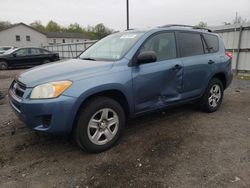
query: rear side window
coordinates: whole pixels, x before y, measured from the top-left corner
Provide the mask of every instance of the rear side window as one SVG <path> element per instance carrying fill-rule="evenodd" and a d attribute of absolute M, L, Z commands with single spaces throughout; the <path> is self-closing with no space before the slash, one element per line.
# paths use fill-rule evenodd
<path fill-rule="evenodd" d="M 44 49 L 39 49 L 41 54 L 50 54 L 50 52 Z"/>
<path fill-rule="evenodd" d="M 155 52 L 157 57 L 157 61 L 162 61 L 164 60 L 176 58 L 176 47 L 175 38 L 175 34 L 171 32 L 166 32 L 168 33 L 163 33 L 157 34 L 148 39 L 142 46 L 140 50 L 140 54 L 142 52 L 149 51 L 153 51 Z"/>
<path fill-rule="evenodd" d="M 219 44 L 218 37 L 214 35 L 207 34 L 203 34 L 203 35 L 208 47 L 207 46 L 208 52 L 213 53 L 218 51 L 219 49 Z"/>
<path fill-rule="evenodd" d="M 204 54 L 203 46 L 201 38 L 201 35 L 198 33 L 188 33 L 180 32 L 182 33 L 178 33 L 179 49 L 180 47 L 181 56 L 184 57 L 198 55 Z"/>
<path fill-rule="evenodd" d="M 32 55 L 39 55 L 40 54 L 39 49 L 34 48 L 30 48 L 29 50 L 29 54 Z"/>

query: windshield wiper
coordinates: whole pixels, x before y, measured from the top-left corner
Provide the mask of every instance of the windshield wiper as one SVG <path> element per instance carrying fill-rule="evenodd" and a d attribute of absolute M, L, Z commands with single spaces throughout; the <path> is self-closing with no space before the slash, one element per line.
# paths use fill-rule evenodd
<path fill-rule="evenodd" d="M 87 60 L 96 61 L 96 59 L 88 57 L 84 58 L 80 58 L 83 60 Z"/>

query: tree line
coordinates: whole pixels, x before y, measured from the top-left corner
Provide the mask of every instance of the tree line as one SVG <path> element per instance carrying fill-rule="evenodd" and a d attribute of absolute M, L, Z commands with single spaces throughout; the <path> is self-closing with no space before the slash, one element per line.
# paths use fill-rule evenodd
<path fill-rule="evenodd" d="M 115 31 L 105 26 L 104 24 L 100 23 L 94 26 L 83 27 L 81 26 L 77 23 L 70 24 L 68 27 L 65 27 L 60 25 L 56 22 L 51 20 L 45 25 L 43 25 L 41 21 L 35 21 L 30 24 L 30 26 L 39 31 L 44 33 L 49 32 L 69 32 L 82 33 L 89 37 L 89 38 L 93 40 L 97 40 L 102 38 L 114 32 Z M 11 22 L 5 21 L 0 21 L 0 30 L 4 29 L 13 25 Z"/>

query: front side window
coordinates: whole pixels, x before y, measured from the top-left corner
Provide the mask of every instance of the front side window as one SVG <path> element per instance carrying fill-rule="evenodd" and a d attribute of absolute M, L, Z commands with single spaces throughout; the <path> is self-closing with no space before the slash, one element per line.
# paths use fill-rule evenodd
<path fill-rule="evenodd" d="M 20 35 L 16 35 L 16 41 L 20 41 L 21 39 L 20 40 Z"/>
<path fill-rule="evenodd" d="M 24 56 L 28 55 L 28 49 L 21 49 L 19 50 L 18 50 L 15 52 L 16 56 Z"/>
<path fill-rule="evenodd" d="M 203 34 L 205 40 L 207 44 L 208 51 L 211 53 L 217 52 L 219 49 L 219 44 L 218 37 L 214 35 L 208 34 Z"/>
<path fill-rule="evenodd" d="M 169 59 L 172 59 L 177 57 L 176 49 L 175 34 L 171 32 L 166 32 L 168 33 L 161 33 L 153 36 L 146 41 L 142 46 L 140 50 L 140 54 L 142 52 L 149 51 L 153 51 L 155 52 L 157 57 L 157 61 L 161 61 Z"/>
<path fill-rule="evenodd" d="M 129 50 L 139 39 L 144 33 L 145 32 L 120 32 L 122 33 L 117 33 L 110 35 L 99 41 L 90 47 L 80 55 L 81 60 L 82 59 L 89 59 L 94 60 L 113 61 L 118 60 L 125 56 L 125 55 Z"/>
<path fill-rule="evenodd" d="M 192 56 L 204 54 L 203 46 L 201 38 L 201 35 L 198 33 L 189 33 L 181 32 L 177 34 L 179 35 L 178 36 L 179 46 L 182 58 L 183 57 Z"/>

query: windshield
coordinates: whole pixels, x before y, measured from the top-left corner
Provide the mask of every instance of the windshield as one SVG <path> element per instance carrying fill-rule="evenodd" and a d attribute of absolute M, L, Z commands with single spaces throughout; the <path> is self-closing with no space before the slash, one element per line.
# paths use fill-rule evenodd
<path fill-rule="evenodd" d="M 103 60 L 104 61 L 113 61 L 121 59 L 128 51 L 139 39 L 144 33 L 145 32 L 125 32 L 121 33 L 116 33 L 109 36 L 99 41 L 93 45 L 85 51 L 80 55 L 80 59 L 94 60 L 99 61 Z"/>
<path fill-rule="evenodd" d="M 3 54 L 11 54 L 13 52 L 17 50 L 17 48 L 13 49 L 10 49 L 4 52 Z"/>

